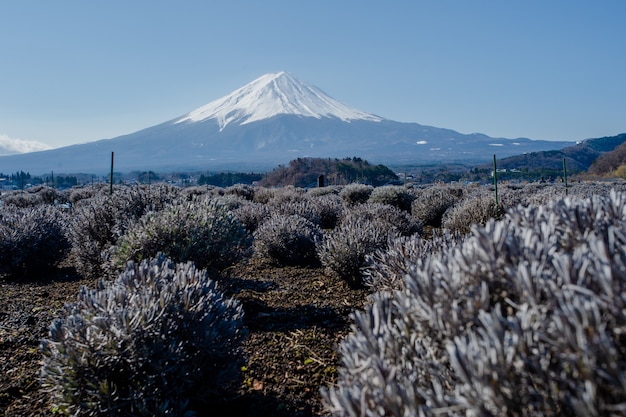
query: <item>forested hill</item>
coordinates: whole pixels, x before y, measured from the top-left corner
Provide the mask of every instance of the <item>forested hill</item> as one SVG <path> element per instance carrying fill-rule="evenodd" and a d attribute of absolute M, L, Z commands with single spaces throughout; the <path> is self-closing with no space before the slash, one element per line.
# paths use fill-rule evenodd
<path fill-rule="evenodd" d="M 390 169 L 383 165 L 373 165 L 363 159 L 355 157 L 342 159 L 332 158 L 298 158 L 290 162 L 287 166 L 281 165 L 270 172 L 264 177 L 260 184 L 264 186 L 279 186 L 292 185 L 298 187 L 304 187 L 316 185 L 320 175 L 323 175 L 326 185 L 335 184 L 345 184 L 355 182 L 360 182 L 375 185 L 381 185 L 399 179 Z"/>
<path fill-rule="evenodd" d="M 591 174 L 602 176 L 608 176 L 606 175 L 623 177 L 626 175 L 626 134 L 623 134 L 625 141 L 614 149 L 599 156 L 590 167 L 588 171 Z"/>
<path fill-rule="evenodd" d="M 589 139 L 560 150 L 536 152 L 505 158 L 498 160 L 498 168 L 507 169 L 516 169 L 532 171 L 535 170 L 561 170 L 563 166 L 563 159 L 565 158 L 569 172 L 574 173 L 587 171 L 600 156 L 614 150 L 626 141 L 626 132 L 615 136 Z"/>

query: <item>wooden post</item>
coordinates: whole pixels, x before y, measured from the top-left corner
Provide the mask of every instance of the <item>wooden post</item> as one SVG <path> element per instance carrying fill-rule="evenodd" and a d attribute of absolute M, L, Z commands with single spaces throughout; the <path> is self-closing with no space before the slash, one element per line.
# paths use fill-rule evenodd
<path fill-rule="evenodd" d="M 493 158 L 493 173 L 494 183 L 495 197 L 495 201 L 497 207 L 499 204 L 498 194 L 497 175 L 496 155 L 494 153 Z"/>
<path fill-rule="evenodd" d="M 566 197 L 568 194 L 568 190 L 567 177 L 566 160 L 567 159 L 563 158 L 563 163 L 564 179 L 565 191 Z"/>
<path fill-rule="evenodd" d="M 114 152 L 111 152 L 111 160 L 110 179 L 110 195 L 112 195 L 113 191 L 113 179 L 114 161 Z"/>

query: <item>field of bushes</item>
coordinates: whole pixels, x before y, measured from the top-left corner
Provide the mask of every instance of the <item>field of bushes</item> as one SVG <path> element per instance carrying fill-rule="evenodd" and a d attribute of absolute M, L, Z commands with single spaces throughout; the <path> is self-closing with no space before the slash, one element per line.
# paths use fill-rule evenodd
<path fill-rule="evenodd" d="M 563 184 L 499 184 L 497 205 L 492 185 L 371 186 L 362 184 L 305 189 L 290 187 L 272 188 L 237 185 L 225 188 L 209 186 L 181 188 L 163 184 L 107 187 L 98 185 L 61 191 L 41 186 L 0 196 L 0 415 L 138 416 L 319 416 L 601 416 L 626 414 L 626 193 L 626 183 L 575 182 L 566 189 Z"/>

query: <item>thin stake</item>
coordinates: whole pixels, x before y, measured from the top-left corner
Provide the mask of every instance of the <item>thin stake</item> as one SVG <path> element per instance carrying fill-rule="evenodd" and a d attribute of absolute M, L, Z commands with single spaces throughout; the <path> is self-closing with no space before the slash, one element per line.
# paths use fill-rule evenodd
<path fill-rule="evenodd" d="M 114 152 L 111 152 L 111 161 L 110 180 L 110 195 L 112 195 L 113 191 L 113 179 L 114 161 Z"/>
<path fill-rule="evenodd" d="M 494 183 L 495 197 L 495 201 L 497 207 L 499 204 L 498 194 L 497 175 L 496 155 L 494 153 L 493 158 L 493 173 Z"/>
<path fill-rule="evenodd" d="M 565 192 L 566 196 L 568 195 L 568 191 L 567 176 L 566 160 L 567 159 L 563 158 L 563 164 L 564 178 Z"/>

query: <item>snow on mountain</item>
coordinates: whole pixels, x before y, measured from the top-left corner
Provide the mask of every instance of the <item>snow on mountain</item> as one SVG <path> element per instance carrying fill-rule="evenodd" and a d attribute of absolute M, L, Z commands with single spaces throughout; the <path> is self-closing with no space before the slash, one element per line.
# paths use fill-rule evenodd
<path fill-rule="evenodd" d="M 180 123 L 188 121 L 195 122 L 211 119 L 215 119 L 222 131 L 228 124 L 237 124 L 241 125 L 259 121 L 283 114 L 317 118 L 336 118 L 343 121 L 364 120 L 376 122 L 385 120 L 379 116 L 354 109 L 334 99 L 316 87 L 298 79 L 291 74 L 283 72 L 266 74 L 226 96 L 211 102 L 191 112 L 179 119 L 174 123 Z"/>
<path fill-rule="evenodd" d="M 16 138 L 12 138 L 5 134 L 0 134 L 0 155 L 10 155 L 31 152 L 46 150 L 51 149 L 51 147 L 43 143 L 37 141 L 20 139 Z"/>

